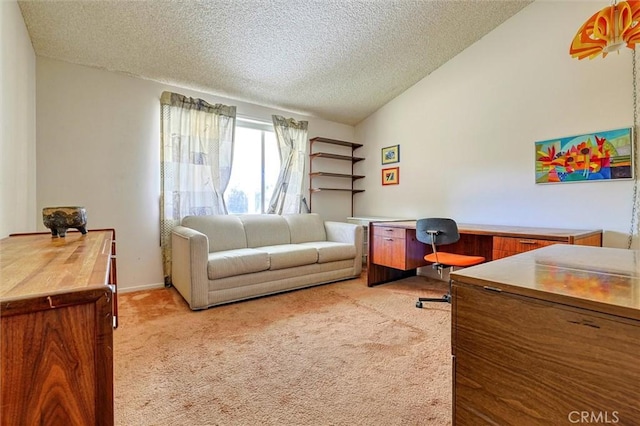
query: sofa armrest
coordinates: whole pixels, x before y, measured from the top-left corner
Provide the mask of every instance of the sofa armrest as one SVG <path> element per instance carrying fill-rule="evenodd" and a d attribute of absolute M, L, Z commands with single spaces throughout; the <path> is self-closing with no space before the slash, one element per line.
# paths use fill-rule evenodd
<path fill-rule="evenodd" d="M 189 304 L 190 308 L 193 310 L 206 308 L 208 304 L 208 280 L 207 267 L 209 250 L 208 236 L 193 229 L 181 226 L 177 226 L 172 231 L 172 281 L 173 285 L 182 295 Z"/>
<path fill-rule="evenodd" d="M 360 233 L 361 240 L 363 231 L 361 225 L 354 224 L 350 223 L 329 221 L 324 221 L 325 229 L 328 241 L 339 242 L 353 244 L 357 244 L 358 233 Z M 362 241 L 360 243 L 361 246 Z"/>
<path fill-rule="evenodd" d="M 339 242 L 343 243 L 354 244 L 356 249 L 356 256 L 354 262 L 354 267 L 357 274 L 359 274 L 362 268 L 363 244 L 363 239 L 364 233 L 362 225 L 350 223 L 329 221 L 325 221 L 325 228 L 328 241 Z"/>

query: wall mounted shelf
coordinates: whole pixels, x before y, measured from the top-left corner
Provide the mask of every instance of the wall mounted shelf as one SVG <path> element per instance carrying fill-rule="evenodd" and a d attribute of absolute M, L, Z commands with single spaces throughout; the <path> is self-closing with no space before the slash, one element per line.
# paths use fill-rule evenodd
<path fill-rule="evenodd" d="M 340 160 L 344 160 L 351 161 L 354 163 L 359 161 L 364 160 L 364 158 L 345 155 L 334 154 L 325 152 L 316 152 L 318 153 L 314 153 L 310 154 L 310 158 L 324 158 Z"/>
<path fill-rule="evenodd" d="M 354 180 L 360 179 L 366 177 L 363 175 L 354 175 L 338 173 L 320 172 L 314 172 L 309 174 L 312 177 L 317 177 L 324 176 L 331 177 L 350 178 Z"/>
<path fill-rule="evenodd" d="M 309 158 L 310 170 L 309 174 L 310 188 L 309 207 L 311 211 L 313 205 L 312 194 L 324 191 L 338 191 L 351 193 L 351 213 L 353 216 L 354 194 L 364 192 L 364 190 L 354 188 L 354 182 L 365 177 L 364 175 L 358 175 L 354 174 L 354 164 L 365 159 L 353 155 L 355 150 L 363 146 L 362 144 L 320 137 L 310 138 L 310 151 Z M 323 171 L 313 171 L 313 161 L 318 158 L 342 161 L 351 163 L 351 173 L 342 173 Z M 313 187 L 314 178 L 326 178 L 349 179 L 351 182 L 350 188 L 330 187 Z M 314 152 L 314 144 L 321 143 L 328 145 L 347 147 L 351 149 L 351 155 L 347 155 L 324 151 Z"/>
<path fill-rule="evenodd" d="M 312 192 L 331 191 L 342 191 L 356 193 L 364 192 L 364 190 L 356 189 L 335 188 L 321 187 L 317 187 L 319 188 L 310 188 L 311 193 Z"/>

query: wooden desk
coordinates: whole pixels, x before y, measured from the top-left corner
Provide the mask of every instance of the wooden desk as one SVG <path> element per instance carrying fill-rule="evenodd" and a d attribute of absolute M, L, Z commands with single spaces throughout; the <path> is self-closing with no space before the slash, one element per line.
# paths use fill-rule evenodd
<path fill-rule="evenodd" d="M 582 423 L 601 424 L 640 425 L 640 287 L 640 251 L 564 245 L 555 245 L 453 272 L 452 328 L 453 382 L 453 425 L 566 425 Z"/>
<path fill-rule="evenodd" d="M 113 313 L 115 309 L 113 294 L 116 282 L 114 258 L 114 230 L 93 230 L 84 235 L 77 232 L 68 232 L 65 238 L 52 238 L 50 233 L 16 235 L 0 240 L 0 425 L 113 425 Z"/>
<path fill-rule="evenodd" d="M 463 254 L 481 255 L 488 260 L 494 260 L 557 243 L 596 246 L 602 246 L 602 230 L 586 230 L 490 225 L 458 224 L 461 239 L 458 243 L 442 247 L 446 251 Z M 424 259 L 424 255 L 431 252 L 431 248 L 416 239 L 416 220 L 410 221 L 374 222 L 369 225 L 369 255 L 367 261 L 367 285 L 371 286 L 416 274 L 416 268 L 429 264 Z"/>

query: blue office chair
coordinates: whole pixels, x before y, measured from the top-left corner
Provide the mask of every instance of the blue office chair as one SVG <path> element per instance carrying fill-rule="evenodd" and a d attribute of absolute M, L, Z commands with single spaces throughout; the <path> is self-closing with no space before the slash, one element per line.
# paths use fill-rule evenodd
<path fill-rule="evenodd" d="M 432 263 L 432 266 L 437 269 L 441 277 L 444 269 L 450 269 L 451 272 L 454 267 L 466 267 L 476 265 L 485 261 L 485 257 L 458 254 L 439 251 L 437 249 L 438 246 L 456 243 L 460 238 L 457 225 L 454 220 L 447 218 L 426 218 L 417 220 L 416 225 L 416 236 L 417 240 L 431 246 L 432 252 L 424 256 L 425 260 Z M 423 308 L 423 302 L 442 302 L 451 303 L 452 280 L 449 279 L 449 292 L 440 298 L 419 298 L 416 304 L 416 308 Z"/>

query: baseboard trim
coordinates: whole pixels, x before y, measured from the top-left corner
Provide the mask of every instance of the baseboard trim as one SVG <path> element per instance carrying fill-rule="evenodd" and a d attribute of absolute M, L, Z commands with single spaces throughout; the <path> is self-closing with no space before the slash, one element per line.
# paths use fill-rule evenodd
<path fill-rule="evenodd" d="M 437 270 L 435 270 L 429 266 L 424 266 L 426 267 L 421 267 L 417 269 L 417 273 L 416 275 L 438 280 L 444 281 L 448 281 L 449 277 L 449 269 L 445 270 L 442 277 L 438 274 Z"/>
<path fill-rule="evenodd" d="M 164 283 L 151 283 L 153 284 L 149 284 L 138 286 L 132 286 L 124 287 L 118 286 L 118 293 L 122 294 L 127 293 L 145 290 L 160 289 L 165 287 Z"/>

